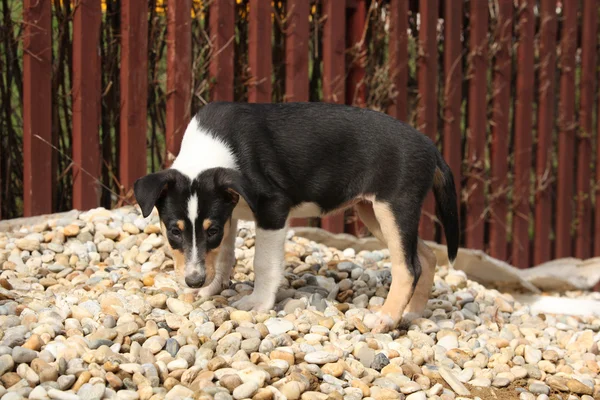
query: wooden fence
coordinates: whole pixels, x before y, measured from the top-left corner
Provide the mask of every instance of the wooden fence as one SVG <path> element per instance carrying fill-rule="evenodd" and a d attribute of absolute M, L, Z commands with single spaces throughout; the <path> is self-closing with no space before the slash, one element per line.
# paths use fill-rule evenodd
<path fill-rule="evenodd" d="M 272 47 L 274 25 L 279 24 L 284 38 L 284 101 L 310 101 L 309 88 L 317 66 L 308 51 L 320 51 L 320 100 L 376 107 L 412 124 L 437 142 L 454 173 L 461 202 L 462 244 L 523 267 L 564 256 L 588 257 L 600 254 L 600 202 L 596 200 L 599 186 L 597 106 L 598 0 L 568 1 L 546 0 L 388 0 L 286 0 L 213 0 L 205 5 L 205 23 L 212 52 L 207 67 L 210 100 L 236 100 L 239 56 L 234 50 L 247 45 L 246 102 L 271 102 L 276 81 Z M 52 44 L 58 34 L 51 27 L 52 2 L 48 0 L 25 0 L 23 8 L 22 99 L 23 215 L 53 213 L 57 157 L 71 156 L 72 208 L 87 209 L 98 206 L 103 154 L 99 150 L 100 103 L 109 88 L 101 82 L 100 26 L 104 8 L 101 0 L 74 0 L 72 18 L 71 155 L 56 154 L 53 144 L 52 60 Z M 120 0 L 120 91 L 118 181 L 126 193 L 136 178 L 148 172 L 147 149 L 149 76 L 148 67 L 149 13 L 157 6 L 156 1 Z M 167 0 L 162 6 L 167 14 L 165 165 L 178 153 L 179 144 L 192 110 L 194 59 L 191 30 L 192 0 Z M 323 218 L 319 225 L 331 231 L 364 234 L 364 228 L 351 212 L 344 216 Z M 432 195 L 426 199 L 420 232 L 423 239 L 442 240 L 442 231 L 435 219 Z M 377 90 L 391 92 L 390 101 L 372 105 L 376 87 L 366 84 L 375 73 L 386 75 Z M 375 56 L 373 22 L 380 22 L 386 48 Z M 248 11 L 246 33 L 240 33 L 236 15 L 241 2 Z M 320 35 L 311 34 L 315 7 L 319 7 Z M 368 57 L 379 57 L 382 69 L 367 71 Z M 285 11 L 283 21 L 273 14 L 276 6 Z"/>

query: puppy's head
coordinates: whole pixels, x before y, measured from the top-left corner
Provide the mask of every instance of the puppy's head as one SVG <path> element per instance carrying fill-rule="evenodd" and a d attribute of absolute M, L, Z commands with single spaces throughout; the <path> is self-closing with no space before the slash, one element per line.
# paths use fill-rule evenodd
<path fill-rule="evenodd" d="M 233 210 L 242 197 L 254 212 L 254 202 L 247 182 L 243 176 L 235 170 L 223 168 L 214 168 L 203 172 L 193 179 L 174 169 L 168 169 L 148 175 L 137 180 L 134 185 L 134 194 L 144 217 L 149 216 L 155 206 L 159 214 L 162 229 L 172 250 L 177 270 L 183 270 L 186 285 L 192 288 L 200 288 L 214 277 L 214 264 L 224 237 L 228 234 L 229 225 Z"/>

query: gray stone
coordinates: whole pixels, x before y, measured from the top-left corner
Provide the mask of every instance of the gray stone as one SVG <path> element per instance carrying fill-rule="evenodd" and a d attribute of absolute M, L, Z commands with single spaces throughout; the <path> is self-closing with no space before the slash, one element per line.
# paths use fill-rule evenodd
<path fill-rule="evenodd" d="M 23 363 L 31 363 L 38 355 L 36 351 L 17 346 L 13 348 L 12 355 L 13 361 L 18 364 Z"/>
<path fill-rule="evenodd" d="M 550 392 L 550 387 L 542 383 L 535 382 L 530 384 L 528 389 L 531 393 L 538 394 L 543 394 L 548 395 Z"/>
<path fill-rule="evenodd" d="M 179 350 L 180 346 L 178 342 L 173 338 L 169 338 L 166 342 L 165 350 L 172 356 L 175 357 L 177 354 Z"/>
<path fill-rule="evenodd" d="M 83 400 L 100 400 L 104 395 L 105 391 L 105 387 L 102 383 L 93 384 L 87 383 L 82 385 L 80 389 L 78 390 L 77 395 Z"/>
<path fill-rule="evenodd" d="M 13 371 L 12 370 L 14 366 L 14 362 L 13 359 L 11 355 L 6 354 L 1 356 L 0 357 L 0 376 L 4 375 L 7 372 Z"/>
<path fill-rule="evenodd" d="M 376 369 L 374 370 L 380 371 L 387 365 L 391 362 L 389 360 L 386 355 L 382 353 L 377 353 L 379 354 L 376 354 L 373 361 L 371 365 L 371 368 Z"/>

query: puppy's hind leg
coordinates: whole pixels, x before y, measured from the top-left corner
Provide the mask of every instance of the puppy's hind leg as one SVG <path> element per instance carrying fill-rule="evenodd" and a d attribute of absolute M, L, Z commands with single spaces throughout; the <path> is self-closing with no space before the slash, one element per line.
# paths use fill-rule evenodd
<path fill-rule="evenodd" d="M 409 322 L 423 315 L 425 309 L 430 296 L 436 265 L 436 258 L 434 253 L 424 241 L 419 238 L 417 250 L 422 272 L 414 292 L 406 308 L 402 317 L 403 322 Z M 361 202 L 355 206 L 360 218 L 367 227 L 371 233 L 385 245 L 387 245 L 380 225 L 376 217 L 372 205 L 366 202 Z"/>
<path fill-rule="evenodd" d="M 395 200 L 394 203 L 376 200 L 373 203 L 373 210 L 381 228 L 382 234 L 386 241 L 390 254 L 392 265 L 392 281 L 388 295 L 382 307 L 378 312 L 379 316 L 373 329 L 374 333 L 385 332 L 395 328 L 401 320 L 403 313 L 411 298 L 421 274 L 421 268 L 417 254 L 418 226 L 420 215 L 420 208 L 410 201 Z"/>
<path fill-rule="evenodd" d="M 421 275 L 410 301 L 404 312 L 402 319 L 402 324 L 409 323 L 413 320 L 422 316 L 430 297 L 437 261 L 435 254 L 433 252 L 425 242 L 419 238 L 418 241 L 418 257 L 421 267 Z"/>

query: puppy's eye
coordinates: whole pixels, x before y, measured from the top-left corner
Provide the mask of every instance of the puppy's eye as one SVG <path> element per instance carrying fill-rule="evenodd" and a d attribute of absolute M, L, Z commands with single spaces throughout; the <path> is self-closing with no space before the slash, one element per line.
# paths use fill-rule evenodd
<path fill-rule="evenodd" d="M 219 229 L 215 227 L 210 227 L 207 231 L 208 238 L 216 235 L 219 231 Z"/>
<path fill-rule="evenodd" d="M 176 237 L 180 237 L 182 233 L 180 229 L 175 227 L 173 229 L 172 227 L 170 231 L 171 235 L 172 235 Z"/>

